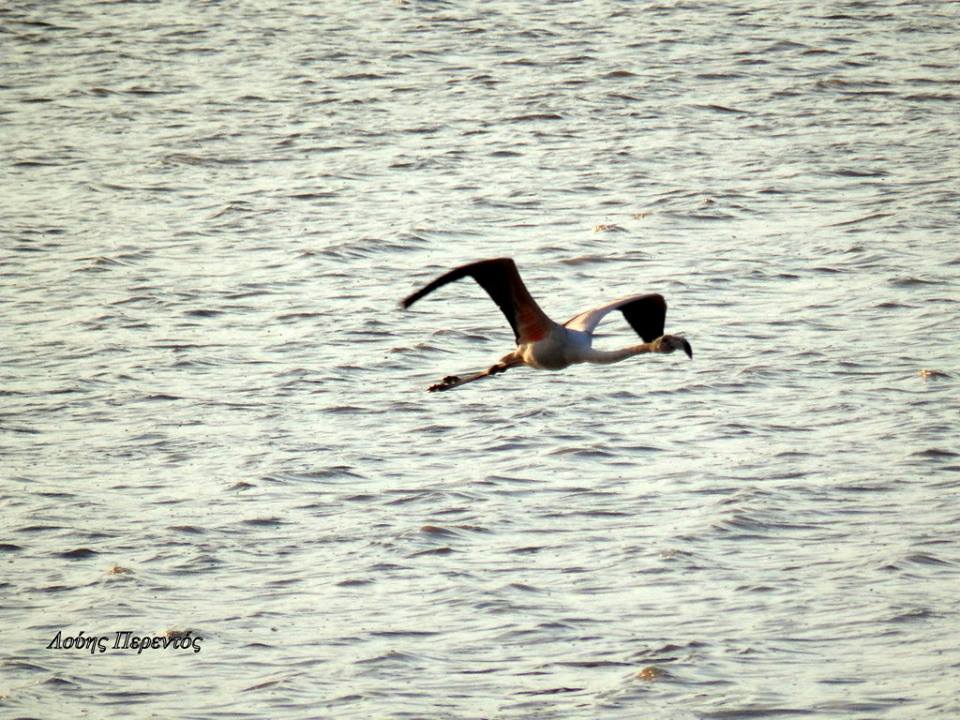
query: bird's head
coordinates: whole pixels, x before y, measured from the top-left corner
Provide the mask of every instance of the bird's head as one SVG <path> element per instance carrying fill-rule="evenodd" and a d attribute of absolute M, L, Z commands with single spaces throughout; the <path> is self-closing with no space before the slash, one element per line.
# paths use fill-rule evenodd
<path fill-rule="evenodd" d="M 671 353 L 677 350 L 683 350 L 689 358 L 693 358 L 692 347 L 684 337 L 675 335 L 663 335 L 655 341 L 656 345 L 656 352 Z"/>

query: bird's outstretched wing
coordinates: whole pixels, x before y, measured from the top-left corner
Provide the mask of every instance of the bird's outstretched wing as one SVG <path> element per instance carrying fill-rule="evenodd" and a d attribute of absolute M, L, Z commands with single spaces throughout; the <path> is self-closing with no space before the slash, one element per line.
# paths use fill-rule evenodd
<path fill-rule="evenodd" d="M 631 326 L 645 342 L 650 342 L 663 335 L 667 305 L 662 295 L 652 294 L 630 296 L 619 299 L 600 307 L 582 312 L 564 323 L 564 327 L 592 334 L 595 328 L 606 315 L 614 310 L 619 309 Z"/>
<path fill-rule="evenodd" d="M 548 334 L 553 323 L 539 307 L 525 286 L 514 261 L 510 258 L 497 258 L 467 264 L 445 273 L 402 301 L 401 305 L 406 309 L 423 297 L 442 286 L 468 276 L 476 280 L 500 308 L 513 329 L 517 344 L 539 340 Z"/>

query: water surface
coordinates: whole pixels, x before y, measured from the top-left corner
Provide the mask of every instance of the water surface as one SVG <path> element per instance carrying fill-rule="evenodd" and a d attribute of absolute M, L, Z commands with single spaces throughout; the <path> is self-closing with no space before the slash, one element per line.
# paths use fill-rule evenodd
<path fill-rule="evenodd" d="M 0 488 L 0 620 L 6 629 L 0 702 L 13 717 L 45 716 L 51 707 L 105 717 L 756 718 L 955 718 L 960 713 L 957 587 L 960 575 L 958 200 L 958 9 L 950 3 L 381 2 L 331 3 L 84 3 L 67 0 L 0 9 L 0 165 L 3 484 Z M 483 368 L 511 348 L 511 329 L 477 285 L 451 285 L 403 313 L 396 301 L 445 270 L 472 259 L 513 255 L 534 295 L 555 320 L 626 294 L 659 291 L 669 299 L 668 331 L 687 335 L 696 352 L 551 373 L 521 369 L 447 393 L 424 393 L 440 376 Z M 203 638 L 202 651 L 48 650 L 55 634 L 187 631 Z M 626 323 L 611 315 L 598 341 L 604 348 L 635 342 Z"/>

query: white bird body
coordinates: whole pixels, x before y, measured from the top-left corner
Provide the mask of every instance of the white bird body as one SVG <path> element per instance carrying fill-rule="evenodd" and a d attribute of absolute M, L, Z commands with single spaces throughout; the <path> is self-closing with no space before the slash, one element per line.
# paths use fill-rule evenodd
<path fill-rule="evenodd" d="M 523 363 L 537 369 L 556 370 L 561 370 L 576 362 L 583 362 L 582 357 L 590 348 L 590 337 L 580 332 L 572 333 L 564 327 L 554 324 L 547 335 L 542 339 L 531 342 L 521 343 L 514 352 Z"/>
<path fill-rule="evenodd" d="M 427 389 L 431 391 L 441 391 L 503 372 L 512 367 L 523 364 L 537 369 L 560 370 L 577 363 L 611 364 L 638 354 L 653 352 L 668 353 L 681 348 L 692 358 L 691 346 L 683 337 L 663 334 L 666 303 L 660 294 L 632 295 L 580 313 L 561 325 L 548 318 L 526 289 L 513 260 L 508 257 L 481 261 L 459 267 L 439 277 L 401 302 L 405 308 L 439 287 L 467 276 L 473 277 L 500 307 L 515 332 L 517 347 L 488 369 L 465 377 L 449 376 Z M 614 310 L 620 310 L 645 342 L 615 350 L 600 350 L 592 347 L 594 330 L 604 317 Z"/>
<path fill-rule="evenodd" d="M 557 325 L 546 338 L 533 342 L 520 344 L 514 352 L 525 364 L 538 369 L 561 370 L 578 363 L 611 364 L 644 352 L 650 352 L 645 343 L 611 351 L 592 348 L 593 335 L 588 332 Z"/>

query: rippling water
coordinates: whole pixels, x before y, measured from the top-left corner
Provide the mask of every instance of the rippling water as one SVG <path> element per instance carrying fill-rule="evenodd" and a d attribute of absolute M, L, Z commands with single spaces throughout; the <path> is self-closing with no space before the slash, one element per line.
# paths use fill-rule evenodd
<path fill-rule="evenodd" d="M 955 718 L 960 716 L 960 441 L 960 293 L 957 4 L 932 2 L 740 3 L 563 2 L 151 3 L 19 2 L 0 10 L 2 412 L 0 708 L 17 718 L 59 711 L 108 717 L 713 718 Z M 512 347 L 511 331 L 479 286 L 460 282 L 402 313 L 396 301 L 436 275 L 469 259 L 514 255 L 533 293 L 555 320 L 628 293 L 660 291 L 669 299 L 668 332 L 687 334 L 697 352 L 549 373 L 523 369 L 437 396 L 423 390 L 443 375 L 482 368 Z M 119 631 L 156 638 L 171 630 L 202 638 L 202 651 L 113 649 Z M 111 638 L 106 653 L 48 648 L 56 633 Z M 610 317 L 599 345 L 632 343 L 629 327 Z"/>

